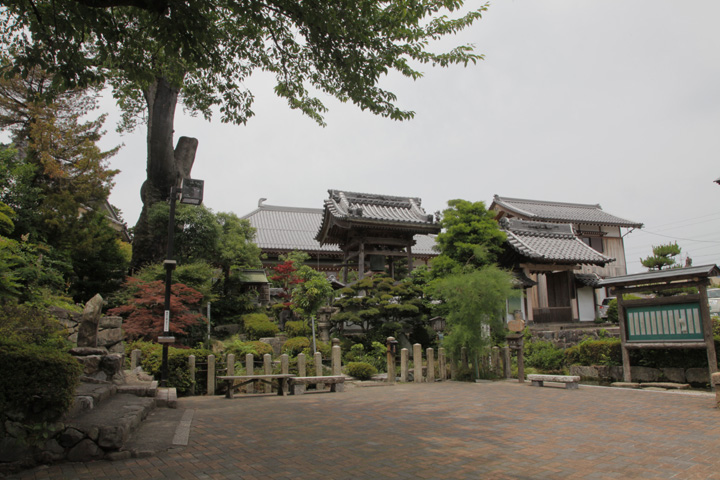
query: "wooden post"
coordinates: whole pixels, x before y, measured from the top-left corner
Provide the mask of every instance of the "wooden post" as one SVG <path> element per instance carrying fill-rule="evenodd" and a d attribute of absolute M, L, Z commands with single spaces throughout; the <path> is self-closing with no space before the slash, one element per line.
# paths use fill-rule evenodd
<path fill-rule="evenodd" d="M 408 243 L 407 250 L 407 258 L 408 272 L 412 272 L 414 267 L 413 266 L 412 245 L 412 241 Z"/>
<path fill-rule="evenodd" d="M 502 362 L 503 366 L 504 378 L 508 379 L 511 378 L 511 355 L 509 347 L 505 346 L 507 347 L 502 347 Z"/>
<path fill-rule="evenodd" d="M 254 354 L 246 354 L 246 375 L 254 375 Z M 246 385 L 246 393 L 254 393 L 254 386 L 252 381 Z"/>
<path fill-rule="evenodd" d="M 439 362 L 439 380 L 444 382 L 447 378 L 447 371 L 446 356 L 445 349 L 441 347 L 438 351 Z"/>
<path fill-rule="evenodd" d="M 270 354 L 264 354 L 263 359 L 264 374 L 268 375 L 272 374 L 272 358 Z M 268 384 L 264 384 L 264 393 L 272 393 L 272 385 Z"/>
<path fill-rule="evenodd" d="M 331 361 L 332 375 L 338 376 L 342 374 L 341 369 L 341 347 L 338 345 L 334 345 L 331 350 Z"/>
<path fill-rule="evenodd" d="M 427 370 L 426 381 L 431 383 L 435 381 L 434 353 L 434 350 L 431 348 L 426 349 L 427 366 Z"/>
<path fill-rule="evenodd" d="M 703 328 L 703 334 L 706 347 L 706 351 L 708 362 L 710 385 L 714 391 L 716 387 L 712 380 L 713 374 L 718 371 L 717 360 L 712 329 L 712 323 L 707 294 L 707 285 L 702 285 L 698 287 L 700 295 L 700 311 Z"/>
<path fill-rule="evenodd" d="M 289 358 L 288 354 L 282 354 L 281 357 L 281 374 L 289 374 Z"/>
<path fill-rule="evenodd" d="M 413 345 L 413 352 L 414 374 L 414 383 L 421 383 L 423 380 L 423 366 L 422 355 L 421 344 L 417 343 Z"/>
<path fill-rule="evenodd" d="M 524 362 L 524 338 L 521 337 L 519 341 L 518 357 L 517 361 L 518 367 L 518 379 L 519 383 L 525 383 Z"/>
<path fill-rule="evenodd" d="M 227 376 L 231 376 L 235 375 L 234 371 L 235 363 L 235 355 L 231 353 L 226 356 L 226 374 Z M 234 385 L 234 381 L 230 383 L 228 388 L 233 389 Z"/>
<path fill-rule="evenodd" d="M 215 395 L 215 357 L 213 354 L 209 354 L 207 361 L 208 365 L 207 380 L 207 395 Z"/>
<path fill-rule="evenodd" d="M 231 353 L 226 356 L 227 371 L 227 375 L 230 376 L 234 376 L 235 359 L 235 355 Z"/>
<path fill-rule="evenodd" d="M 408 362 L 409 353 L 407 348 L 403 348 L 401 351 L 401 367 L 400 382 L 407 382 L 408 378 L 408 366 L 409 360 Z"/>
<path fill-rule="evenodd" d="M 314 356 L 315 370 L 316 372 L 315 376 L 323 376 L 322 356 L 320 352 L 315 352 Z M 317 391 L 324 390 L 324 384 L 320 384 L 316 384 Z"/>
<path fill-rule="evenodd" d="M 191 381 L 190 390 L 190 395 L 196 395 L 196 359 L 195 355 L 190 355 L 188 358 L 189 373 Z"/>
<path fill-rule="evenodd" d="M 621 348 L 623 367 L 623 381 L 628 383 L 632 382 L 631 366 L 630 361 L 629 352 L 626 346 L 627 338 L 627 324 L 623 296 L 623 289 L 618 288 L 613 291 L 616 295 L 618 311 L 618 318 L 621 342 Z"/>
<path fill-rule="evenodd" d="M 363 279 L 364 275 L 365 252 L 365 247 L 364 242 L 361 241 L 359 246 L 358 265 L 358 279 Z"/>
<path fill-rule="evenodd" d="M 304 353 L 300 353 L 297 357 L 298 372 L 298 376 L 302 377 L 307 376 L 306 363 L 306 357 Z"/>
<path fill-rule="evenodd" d="M 386 341 L 387 353 L 386 352 L 387 372 L 387 380 L 386 380 L 388 384 L 395 384 L 395 356 L 392 350 L 394 344 L 398 344 L 396 343 L 394 337 L 388 337 Z"/>

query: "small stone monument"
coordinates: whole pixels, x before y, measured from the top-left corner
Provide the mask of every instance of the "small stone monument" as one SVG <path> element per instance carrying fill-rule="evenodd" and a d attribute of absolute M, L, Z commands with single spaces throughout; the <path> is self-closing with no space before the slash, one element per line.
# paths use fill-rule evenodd
<path fill-rule="evenodd" d="M 86 303 L 80 322 L 78 333 L 77 344 L 78 347 L 97 347 L 98 341 L 98 327 L 101 316 L 103 301 L 102 297 L 97 294 Z"/>

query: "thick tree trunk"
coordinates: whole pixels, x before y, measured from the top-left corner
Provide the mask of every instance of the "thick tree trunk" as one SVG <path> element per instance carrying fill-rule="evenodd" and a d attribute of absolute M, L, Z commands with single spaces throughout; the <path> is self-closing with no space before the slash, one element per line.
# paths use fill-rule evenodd
<path fill-rule="evenodd" d="M 155 203 L 168 201 L 171 187 L 179 184 L 182 179 L 189 178 L 198 144 L 197 138 L 182 137 L 178 140 L 177 147 L 173 149 L 174 115 L 178 97 L 179 89 L 170 85 L 164 78 L 158 78 L 144 93 L 148 109 L 148 124 L 147 143 L 148 147 L 147 170 L 147 178 L 142 187 L 141 192 L 143 207 L 134 231 L 132 269 L 136 269 L 153 262 L 164 260 L 167 241 L 166 229 L 153 228 L 149 223 L 149 210 Z"/>

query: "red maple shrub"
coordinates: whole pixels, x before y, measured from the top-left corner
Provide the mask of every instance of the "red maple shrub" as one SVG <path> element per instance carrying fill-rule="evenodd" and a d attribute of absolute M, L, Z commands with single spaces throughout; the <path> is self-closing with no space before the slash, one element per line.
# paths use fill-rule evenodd
<path fill-rule="evenodd" d="M 123 329 L 128 340 L 138 340 L 155 341 L 163 333 L 165 304 L 165 285 L 163 281 L 154 281 L 150 282 L 129 276 L 125 287 L 132 290 L 133 294 L 127 304 L 108 310 L 109 314 L 124 317 Z M 181 283 L 175 283 L 171 286 L 170 309 L 170 332 L 174 334 L 187 334 L 190 327 L 203 321 L 202 314 L 192 311 L 199 308 L 203 295 L 196 290 Z"/>
<path fill-rule="evenodd" d="M 282 309 L 290 309 L 292 304 L 292 290 L 295 285 L 305 282 L 303 281 L 305 280 L 297 275 L 297 269 L 293 260 L 288 259 L 272 268 L 275 274 L 270 277 L 270 280 L 276 285 L 283 289 L 278 295 L 282 300 Z"/>

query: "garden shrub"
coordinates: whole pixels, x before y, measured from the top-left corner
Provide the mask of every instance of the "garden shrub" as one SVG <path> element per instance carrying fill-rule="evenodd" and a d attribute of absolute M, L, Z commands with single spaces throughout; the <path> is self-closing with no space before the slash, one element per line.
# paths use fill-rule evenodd
<path fill-rule="evenodd" d="M 207 362 L 207 356 L 214 353 L 206 349 L 190 349 L 169 347 L 168 354 L 168 386 L 176 388 L 178 395 L 189 395 L 194 380 L 196 385 L 195 392 L 198 396 L 205 393 L 207 388 L 207 368 L 200 365 Z M 157 380 L 161 379 L 162 353 L 162 345 L 149 342 L 143 342 L 137 341 L 125 347 L 128 355 L 134 349 L 141 349 L 141 361 L 140 365 L 145 372 Z M 189 378 L 189 355 L 196 355 L 196 379 Z M 216 354 L 216 371 L 225 368 L 224 359 Z"/>
<path fill-rule="evenodd" d="M 565 357 L 564 350 L 555 346 L 551 341 L 533 341 L 525 344 L 524 355 L 525 365 L 536 368 L 542 371 L 551 372 L 561 371 L 564 367 L 565 363 Z"/>
<path fill-rule="evenodd" d="M 351 346 L 349 351 L 345 355 L 345 362 L 364 362 L 372 365 L 379 371 L 386 371 L 387 367 L 387 347 L 379 342 L 371 342 L 371 348 L 366 350 L 365 346 L 359 343 Z"/>
<path fill-rule="evenodd" d="M 279 332 L 279 328 L 274 322 L 269 319 L 267 315 L 258 313 L 248 314 L 243 316 L 244 329 L 249 338 L 253 340 L 257 340 L 264 337 L 271 337 Z"/>
<path fill-rule="evenodd" d="M 285 333 L 290 337 L 309 337 L 312 333 L 312 329 L 310 325 L 304 319 L 299 321 L 289 321 L 285 323 Z"/>
<path fill-rule="evenodd" d="M 32 345 L 4 341 L 0 343 L 0 418 L 11 413 L 21 415 L 26 423 L 41 422 L 51 422 L 57 420 L 71 407 L 82 370 L 80 363 L 69 354 L 50 346 Z"/>
<path fill-rule="evenodd" d="M 231 353 L 235 355 L 236 359 L 244 362 L 247 354 L 253 354 L 255 359 L 262 359 L 263 355 L 268 354 L 272 354 L 273 352 L 272 346 L 263 342 L 257 341 L 250 341 L 244 342 L 234 337 L 234 339 L 225 344 L 224 353 L 228 354 Z"/>
<path fill-rule="evenodd" d="M 332 346 L 329 342 L 316 341 L 316 347 L 317 351 L 321 353 L 321 358 L 327 360 L 331 358 Z M 314 353 L 312 350 L 312 344 L 302 351 L 306 356 L 308 362 L 313 361 Z"/>
<path fill-rule="evenodd" d="M 349 375 L 356 378 L 360 380 L 366 380 L 370 379 L 373 375 L 377 374 L 377 369 L 372 365 L 368 363 L 364 362 L 351 362 L 346 365 L 346 370 Z"/>
<path fill-rule="evenodd" d="M 303 352 L 305 348 L 310 348 L 311 342 L 307 337 L 295 337 L 287 340 L 282 348 L 282 353 L 284 353 L 294 357 Z"/>
<path fill-rule="evenodd" d="M 25 305 L 6 304 L 0 307 L 0 339 L 21 344 L 32 344 L 50 346 L 63 350 L 68 350 L 71 344 L 66 339 L 66 330 L 59 321 L 45 310 Z"/>
<path fill-rule="evenodd" d="M 565 351 L 566 359 L 568 365 L 582 365 L 586 366 L 599 365 L 615 366 L 622 365 L 621 343 L 619 338 L 610 338 L 594 339 L 588 338 L 583 340 L 579 343 L 569 348 Z"/>

